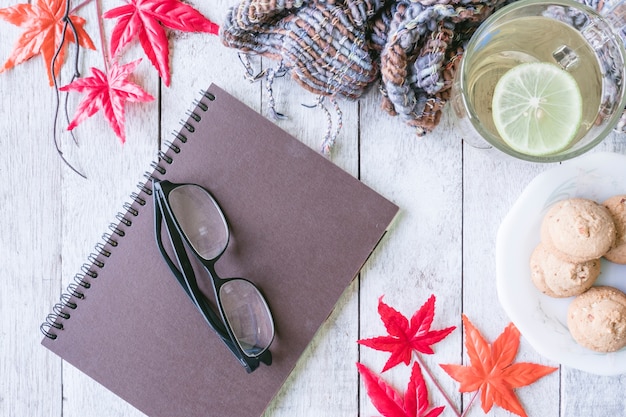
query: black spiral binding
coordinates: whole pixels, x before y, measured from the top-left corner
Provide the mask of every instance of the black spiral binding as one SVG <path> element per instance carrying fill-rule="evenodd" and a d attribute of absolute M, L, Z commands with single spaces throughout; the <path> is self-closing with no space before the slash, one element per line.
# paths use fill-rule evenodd
<path fill-rule="evenodd" d="M 146 205 L 147 199 L 152 195 L 151 180 L 166 174 L 167 170 L 164 164 L 171 165 L 174 161 L 175 155 L 181 153 L 181 146 L 187 142 L 188 138 L 184 132 L 193 133 L 196 128 L 195 124 L 201 121 L 202 116 L 199 111 L 206 112 L 209 106 L 205 101 L 194 100 L 195 110 L 187 112 L 188 120 L 181 120 L 182 129 L 174 133 L 174 140 L 165 142 L 166 151 L 159 150 L 156 160 L 150 164 L 153 171 L 144 173 L 145 182 L 141 181 L 137 184 L 138 191 L 132 192 L 130 196 L 131 201 L 125 202 L 122 210 L 116 214 L 117 223 L 109 223 L 109 232 L 102 234 L 102 241 L 96 244 L 94 252 L 90 253 L 86 262 L 80 267 L 81 271 L 75 274 L 72 281 L 61 295 L 59 301 L 52 307 L 52 312 L 48 314 L 44 322 L 40 325 L 40 329 L 44 336 L 53 340 L 58 337 L 58 332 L 63 330 L 63 322 L 71 318 L 71 311 L 77 309 L 79 300 L 84 299 L 88 291 L 98 278 L 99 271 L 105 268 L 107 259 L 113 256 L 113 250 L 118 244 L 119 240 L 124 238 L 128 229 L 132 227 L 133 219 L 139 215 L 142 207 Z M 204 99 L 211 101 L 215 100 L 215 96 L 206 90 L 200 93 Z"/>

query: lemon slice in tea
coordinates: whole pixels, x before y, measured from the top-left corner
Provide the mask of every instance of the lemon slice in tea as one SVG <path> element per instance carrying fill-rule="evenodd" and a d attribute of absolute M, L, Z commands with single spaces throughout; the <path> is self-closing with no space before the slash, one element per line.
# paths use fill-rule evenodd
<path fill-rule="evenodd" d="M 505 73 L 500 79 L 495 87 L 492 105 L 492 111 L 495 126 L 502 139 L 514 150 L 528 155 L 541 156 L 556 153 L 568 147 L 575 138 L 582 120 L 582 97 L 577 83 L 571 74 L 555 65 L 548 63 L 537 62 L 520 64 Z"/>

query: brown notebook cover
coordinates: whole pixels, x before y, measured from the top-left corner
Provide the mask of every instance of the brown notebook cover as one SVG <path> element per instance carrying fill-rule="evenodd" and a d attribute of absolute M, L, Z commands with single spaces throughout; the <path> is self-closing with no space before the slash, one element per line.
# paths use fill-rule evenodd
<path fill-rule="evenodd" d="M 215 85 L 210 86 L 163 158 L 159 159 L 152 176 L 180 183 L 198 183 L 212 192 L 229 220 L 232 235 L 229 247 L 216 266 L 221 277 L 246 277 L 262 289 L 275 318 L 276 336 L 270 348 L 274 360 L 271 366 L 262 365 L 249 375 L 208 326 L 164 263 L 155 243 L 152 199 L 145 189 L 133 196 L 131 209 L 124 216 L 133 223 L 116 226 L 123 236 L 113 233 L 100 248 L 84 279 L 90 286 L 72 285 L 42 327 L 44 332 L 43 345 L 149 416 L 222 417 L 255 417 L 261 415 L 349 283 L 356 276 L 399 210 L 396 206 Z"/>

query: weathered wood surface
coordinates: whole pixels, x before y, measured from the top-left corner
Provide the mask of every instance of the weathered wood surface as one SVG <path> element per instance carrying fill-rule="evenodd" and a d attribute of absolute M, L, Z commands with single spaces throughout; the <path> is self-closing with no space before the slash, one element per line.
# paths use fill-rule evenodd
<path fill-rule="evenodd" d="M 170 34 L 172 87 L 161 86 L 154 70 L 145 58 L 134 78 L 158 100 L 144 105 L 127 105 L 127 143 L 122 147 L 100 114 L 86 121 L 76 131 L 80 147 L 75 147 L 66 133 L 60 132 L 65 155 L 89 177 L 83 180 L 64 165 L 53 147 L 51 122 L 56 98 L 47 84 L 44 67 L 39 57 L 0 75 L 1 108 L 0 199 L 1 252 L 0 315 L 0 417 L 41 417 L 140 416 L 136 410 L 40 346 L 39 325 L 107 228 L 160 147 L 179 126 L 179 121 L 201 89 L 214 82 L 262 113 L 268 108 L 262 82 L 252 84 L 243 79 L 243 69 L 234 51 L 224 48 L 215 36 L 176 33 Z M 435 327 L 461 325 L 461 313 L 466 313 L 491 341 L 509 322 L 496 296 L 494 248 L 498 225 L 528 181 L 551 166 L 497 159 L 466 144 L 451 112 L 447 112 L 440 126 L 430 136 L 419 138 L 399 120 L 381 112 L 379 93 L 374 89 L 357 102 L 341 102 L 343 124 L 331 160 L 398 204 L 403 213 L 355 282 L 350 286 L 269 409 L 265 416 L 379 416 L 366 396 L 354 365 L 358 361 L 380 370 L 388 355 L 358 346 L 355 340 L 385 333 L 376 310 L 379 296 L 405 314 L 414 312 L 432 293 L 437 296 Z M 614 416 L 626 414 L 625 377 L 598 377 L 563 367 L 559 371 L 517 392 L 530 416 Z M 276 108 L 289 117 L 276 123 L 313 148 L 319 147 L 326 123 L 322 110 L 303 107 L 317 100 L 286 77 L 275 81 Z M 458 330 L 437 346 L 437 356 L 425 358 L 458 408 L 467 407 L 470 397 L 457 394 L 458 385 L 440 370 L 438 364 L 465 362 L 462 331 Z M 1 21 L 0 60 L 6 60 L 21 30 Z M 193 4 L 212 20 L 220 21 L 231 1 Z M 405 388 L 409 369 L 400 367 L 384 374 L 400 391 Z M 517 360 L 557 365 L 537 355 L 524 340 Z M 81 71 L 85 74 L 91 66 L 103 67 L 100 52 L 86 52 L 81 61 Z M 597 149 L 626 153 L 626 138 L 613 136 Z M 88 20 L 87 30 L 97 39 L 95 2 L 79 12 Z M 126 62 L 143 54 L 136 46 L 125 53 Z M 443 399 L 431 388 L 431 401 L 443 405 Z M 473 405 L 469 416 L 483 415 L 478 403 Z M 104 10 L 119 5 L 114 0 L 103 0 Z M 496 407 L 489 415 L 503 416 L 511 414 Z M 0 7 L 12 6 L 12 1 L 0 0 Z M 74 95 L 69 108 L 75 108 L 78 97 Z M 256 65 L 273 65 L 268 60 Z M 72 72 L 63 72 L 66 81 Z"/>

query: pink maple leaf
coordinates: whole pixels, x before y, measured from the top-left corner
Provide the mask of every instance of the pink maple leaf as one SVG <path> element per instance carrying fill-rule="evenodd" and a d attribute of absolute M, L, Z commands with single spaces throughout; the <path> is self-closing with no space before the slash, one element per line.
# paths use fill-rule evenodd
<path fill-rule="evenodd" d="M 190 32 L 202 32 L 217 34 L 219 30 L 219 26 L 206 18 L 199 12 L 190 6 L 185 4 L 178 0 L 128 0 L 128 4 L 109 10 L 103 14 L 103 18 L 114 18 L 118 19 L 111 36 L 111 50 L 114 56 L 134 39 L 138 38 L 144 51 L 153 65 L 157 70 L 165 85 L 170 86 L 169 51 L 168 41 L 164 26 L 175 30 Z"/>
<path fill-rule="evenodd" d="M 397 392 L 379 376 L 373 372 L 363 364 L 357 362 L 357 367 L 362 378 L 369 397 L 376 409 L 385 417 L 437 417 L 443 412 L 444 406 L 437 407 L 429 410 L 430 404 L 428 390 L 420 368 L 416 361 L 413 365 L 409 382 L 406 392 L 403 396 Z"/>
<path fill-rule="evenodd" d="M 60 88 L 61 91 L 75 91 L 86 94 L 77 108 L 74 118 L 68 126 L 68 130 L 72 130 L 84 120 L 102 109 L 105 117 L 122 143 L 125 142 L 124 124 L 125 120 L 125 102 L 146 102 L 154 100 L 154 97 L 144 91 L 137 85 L 127 79 L 141 61 L 141 58 L 128 64 L 120 66 L 117 62 L 113 61 L 107 73 L 95 68 L 91 68 L 92 76 L 79 78 L 67 85 Z"/>
<path fill-rule="evenodd" d="M 383 302 L 381 296 L 379 300 L 378 311 L 389 335 L 359 340 L 359 344 L 378 350 L 391 352 L 391 355 L 384 367 L 383 372 L 403 362 L 407 365 L 410 364 L 413 350 L 426 354 L 433 354 L 432 345 L 442 340 L 456 328 L 454 326 L 439 330 L 430 330 L 434 318 L 435 296 L 431 295 L 430 297 L 411 318 L 410 322 L 405 316 Z"/>

